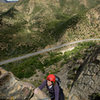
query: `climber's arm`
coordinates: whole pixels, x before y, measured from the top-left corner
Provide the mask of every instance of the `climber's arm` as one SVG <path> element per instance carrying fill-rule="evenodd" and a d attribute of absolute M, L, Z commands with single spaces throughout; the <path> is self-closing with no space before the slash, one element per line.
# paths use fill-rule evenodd
<path fill-rule="evenodd" d="M 43 82 L 39 87 L 40 91 L 41 90 L 46 86 L 46 80 L 44 81 Z"/>

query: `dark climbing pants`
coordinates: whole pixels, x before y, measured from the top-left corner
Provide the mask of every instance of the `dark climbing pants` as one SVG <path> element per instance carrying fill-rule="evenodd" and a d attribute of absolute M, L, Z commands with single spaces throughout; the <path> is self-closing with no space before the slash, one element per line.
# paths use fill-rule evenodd
<path fill-rule="evenodd" d="M 65 98 L 63 92 L 64 91 L 60 92 L 60 93 L 59 97 L 60 95 L 59 100 L 65 100 Z M 55 100 L 53 97 L 51 100 Z"/>
<path fill-rule="evenodd" d="M 61 92 L 60 95 L 59 100 L 65 100 L 65 98 L 63 92 Z"/>

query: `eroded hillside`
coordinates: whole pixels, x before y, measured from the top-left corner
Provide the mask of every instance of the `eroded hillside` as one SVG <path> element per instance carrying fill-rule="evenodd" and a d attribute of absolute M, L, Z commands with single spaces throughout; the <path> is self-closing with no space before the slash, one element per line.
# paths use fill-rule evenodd
<path fill-rule="evenodd" d="M 78 40 L 86 38 L 99 38 L 100 36 L 100 29 L 99 31 L 100 23 L 99 25 L 100 21 L 99 19 L 100 15 L 100 5 L 99 7 L 100 2 L 97 0 L 94 1 L 88 0 L 81 1 L 79 0 L 33 0 L 20 0 L 20 1 L 11 6 L 11 8 L 8 7 L 8 11 L 4 10 L 5 11 L 1 12 L 0 19 L 0 50 L 1 54 L 0 58 L 1 60 L 6 59 L 9 57 L 12 57 L 36 51 L 46 47 L 48 47 L 51 45 L 55 45 L 58 43 L 60 44 L 66 42 Z M 2 9 L 1 10 L 5 7 L 4 6 L 0 8 Z"/>

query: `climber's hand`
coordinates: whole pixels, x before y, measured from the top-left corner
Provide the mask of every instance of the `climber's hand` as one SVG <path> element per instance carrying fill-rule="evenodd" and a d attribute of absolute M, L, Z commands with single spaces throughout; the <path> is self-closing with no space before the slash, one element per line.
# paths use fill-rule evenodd
<path fill-rule="evenodd" d="M 37 94 L 39 89 L 40 88 L 36 88 L 34 91 L 34 94 Z"/>

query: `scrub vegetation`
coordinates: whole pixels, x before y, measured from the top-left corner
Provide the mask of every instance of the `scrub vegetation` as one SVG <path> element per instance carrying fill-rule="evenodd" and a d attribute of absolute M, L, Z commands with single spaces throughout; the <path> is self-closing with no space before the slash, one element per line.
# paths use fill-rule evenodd
<path fill-rule="evenodd" d="M 45 2 L 36 0 L 33 3 L 33 0 L 21 0 L 17 3 L 13 4 L 12 5 L 10 9 L 7 5 L 8 10 L 5 11 L 0 13 L 0 51 L 1 57 L 0 55 L 0 60 L 8 59 L 9 58 L 14 57 L 28 53 L 34 52 L 41 49 L 45 48 L 46 46 L 55 45 L 57 44 L 55 43 L 62 43 L 74 41 L 82 39 L 91 38 L 95 37 L 94 38 L 98 37 L 99 38 L 100 36 L 98 27 L 95 28 L 95 22 L 97 26 L 97 24 L 95 21 L 96 18 L 94 16 L 92 23 L 90 19 L 88 19 L 88 16 L 86 16 L 90 10 L 91 9 L 99 4 L 98 2 L 100 1 L 96 0 L 96 1 L 87 0 L 87 5 L 89 6 L 84 5 L 84 1 L 82 4 L 79 0 L 69 0 L 71 1 L 63 0 L 56 1 L 46 0 Z M 91 19 L 93 17 L 92 15 Z"/>
<path fill-rule="evenodd" d="M 51 66 L 51 65 L 55 65 L 61 61 L 62 61 L 62 66 L 70 61 L 74 61 L 73 62 L 77 60 L 85 57 L 84 52 L 90 52 L 87 49 L 92 46 L 93 47 L 97 46 L 96 45 L 96 43 L 94 42 L 85 42 L 87 43 L 83 43 L 77 44 L 79 45 L 72 50 L 73 51 L 68 51 L 63 54 L 60 52 L 48 52 L 47 56 L 44 54 L 35 56 L 24 60 L 18 61 L 14 63 L 6 64 L 8 65 L 3 65 L 2 67 L 7 70 L 13 72 L 14 75 L 19 78 L 28 78 L 35 74 L 37 69 L 41 71 L 46 74 L 48 74 L 50 72 L 51 73 L 56 73 L 60 70 L 59 69 L 61 66 L 59 68 L 57 67 L 54 69 L 49 70 L 49 72 L 46 72 L 45 73 L 45 69 Z M 69 78 L 74 78 L 74 73 L 78 68 L 78 66 L 76 66 L 71 70 L 69 72 Z"/>

